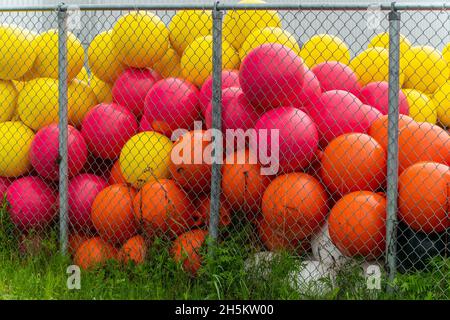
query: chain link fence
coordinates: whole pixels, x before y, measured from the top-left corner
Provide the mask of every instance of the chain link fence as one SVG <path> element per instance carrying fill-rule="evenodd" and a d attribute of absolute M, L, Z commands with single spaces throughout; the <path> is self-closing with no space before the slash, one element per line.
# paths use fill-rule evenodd
<path fill-rule="evenodd" d="M 142 6 L 138 8 L 99 6 L 0 9 L 0 193 L 4 199 L 1 213 L 3 246 L 23 252 L 44 250 L 39 239 L 53 237 L 80 268 L 91 269 L 112 259 L 124 263 L 144 263 L 153 244 L 162 242 L 177 263 L 194 276 L 206 261 L 206 253 L 200 249 L 208 244 L 208 254 L 213 261 L 227 243 L 238 243 L 230 253 L 244 256 L 247 273 L 284 254 L 297 258 L 299 267 L 287 274 L 294 289 L 323 293 L 339 285 L 354 268 L 371 279 L 369 289 L 379 288 L 381 278 L 389 291 L 395 289 L 395 277 L 405 273 L 434 272 L 443 298 L 450 298 L 449 272 L 450 114 L 450 48 L 448 7 L 428 6 L 303 6 L 268 5 L 258 1 L 245 1 L 237 5 Z"/>

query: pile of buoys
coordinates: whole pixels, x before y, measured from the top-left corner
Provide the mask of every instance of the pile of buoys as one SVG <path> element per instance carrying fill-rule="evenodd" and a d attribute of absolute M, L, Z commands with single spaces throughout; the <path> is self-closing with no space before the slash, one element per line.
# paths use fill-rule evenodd
<path fill-rule="evenodd" d="M 385 249 L 389 87 L 389 33 L 374 36 L 362 52 L 355 55 L 338 35 L 317 34 L 300 45 L 298 35 L 284 30 L 280 14 L 271 10 L 228 11 L 224 18 L 222 48 L 221 128 L 224 134 L 231 133 L 245 144 L 227 149 L 223 156 L 219 226 L 226 229 L 245 218 L 252 223 L 261 242 L 268 250 L 287 250 L 301 254 L 311 250 L 316 260 L 327 265 L 355 257 L 371 260 L 381 257 Z M 68 154 L 70 249 L 77 264 L 87 270 L 112 258 L 123 262 L 145 263 L 148 247 L 157 236 L 173 243 L 171 253 L 186 271 L 196 275 L 202 263 L 202 247 L 206 239 L 211 201 L 212 153 L 213 129 L 213 46 L 211 13 L 199 10 L 180 10 L 167 25 L 154 12 L 136 11 L 121 16 L 112 28 L 96 35 L 86 51 L 73 33 L 68 34 L 68 115 L 67 142 Z M 6 195 L 11 220 L 23 233 L 51 227 L 57 218 L 59 166 L 58 32 L 52 29 L 39 34 L 19 27 L 1 25 L 0 40 L 11 45 L 0 47 L 0 195 Z M 410 234 L 422 233 L 416 239 L 442 233 L 449 228 L 450 140 L 448 129 L 450 122 L 450 45 L 441 52 L 427 45 L 412 44 L 403 34 L 400 38 L 399 145 L 399 219 Z M 264 3 L 259 0 L 243 0 L 242 3 Z M 229 142 L 225 136 L 222 144 L 228 147 Z"/>

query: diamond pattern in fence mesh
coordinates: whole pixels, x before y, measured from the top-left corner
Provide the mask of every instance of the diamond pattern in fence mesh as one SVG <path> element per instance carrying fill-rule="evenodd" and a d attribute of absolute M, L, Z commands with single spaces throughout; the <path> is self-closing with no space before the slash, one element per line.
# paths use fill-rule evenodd
<path fill-rule="evenodd" d="M 386 246 L 386 195 L 389 97 L 389 35 L 387 12 L 383 12 L 379 27 L 368 29 L 366 11 L 318 11 L 228 10 L 222 20 L 221 132 L 213 128 L 215 108 L 213 104 L 213 17 L 209 10 L 149 11 L 97 11 L 82 11 L 79 29 L 68 31 L 67 51 L 68 137 L 68 192 L 69 250 L 76 264 L 87 270 L 110 259 L 141 264 L 149 259 L 148 248 L 161 238 L 172 256 L 188 272 L 196 274 L 204 262 L 200 248 L 204 245 L 210 220 L 213 151 L 222 155 L 219 221 L 219 246 L 237 240 L 243 250 L 232 254 L 244 254 L 252 268 L 284 251 L 302 261 L 300 269 L 289 274 L 294 289 L 304 290 L 307 285 L 323 293 L 337 284 L 337 276 L 352 264 L 365 271 L 384 265 Z M 11 240 L 25 252 L 36 235 L 43 238 L 58 232 L 59 195 L 58 56 L 58 36 L 56 13 L 0 13 L 3 22 L 0 28 L 0 193 L 5 197 L 2 213 L 10 222 L 1 226 L 11 234 Z M 450 64 L 447 14 L 435 11 L 404 11 L 401 18 L 399 78 L 399 159 L 397 264 L 401 273 L 429 269 L 431 258 L 448 259 L 450 168 Z M 310 281 L 326 278 L 325 285 Z"/>

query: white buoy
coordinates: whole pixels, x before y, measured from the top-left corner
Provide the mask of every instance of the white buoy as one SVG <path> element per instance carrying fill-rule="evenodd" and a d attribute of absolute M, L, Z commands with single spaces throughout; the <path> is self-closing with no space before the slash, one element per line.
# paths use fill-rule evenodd
<path fill-rule="evenodd" d="M 335 278 L 335 272 L 323 263 L 313 260 L 306 260 L 301 263 L 299 270 L 291 272 L 288 276 L 291 287 L 292 288 L 302 294 L 323 296 L 332 290 Z"/>
<path fill-rule="evenodd" d="M 311 246 L 312 252 L 314 259 L 335 270 L 336 271 L 344 264 L 350 259 L 343 255 L 339 250 L 333 243 L 329 235 L 328 226 L 328 222 L 326 222 L 324 226 L 313 236 L 311 242 Z"/>

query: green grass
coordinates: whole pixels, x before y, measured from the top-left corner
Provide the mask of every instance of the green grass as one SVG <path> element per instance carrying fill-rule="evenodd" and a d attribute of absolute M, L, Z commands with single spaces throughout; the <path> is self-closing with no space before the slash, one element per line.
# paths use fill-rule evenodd
<path fill-rule="evenodd" d="M 346 267 L 336 278 L 336 286 L 325 294 L 300 293 L 291 288 L 286 276 L 290 271 L 296 268 L 301 257 L 294 257 L 285 252 L 280 254 L 270 265 L 268 274 L 264 277 L 263 270 L 245 270 L 244 263 L 249 255 L 255 248 L 248 246 L 254 241 L 250 226 L 243 227 L 237 232 L 230 233 L 216 250 L 216 259 L 210 261 L 205 254 L 204 264 L 197 277 L 193 278 L 185 273 L 171 258 L 169 254 L 168 245 L 165 241 L 157 240 L 150 249 L 147 261 L 142 265 L 137 266 L 133 265 L 123 266 L 112 260 L 105 266 L 89 272 L 81 271 L 81 290 L 68 290 L 66 283 L 68 275 L 65 270 L 71 263 L 70 259 L 59 254 L 56 232 L 50 232 L 43 241 L 42 249 L 24 254 L 18 253 L 17 234 L 9 222 L 4 210 L 0 210 L 0 299 L 319 299 L 450 299 L 450 260 L 438 259 L 432 261 L 429 273 L 420 272 L 408 275 L 400 275 L 395 279 L 396 293 L 389 297 L 383 290 L 367 290 L 359 267 Z"/>

